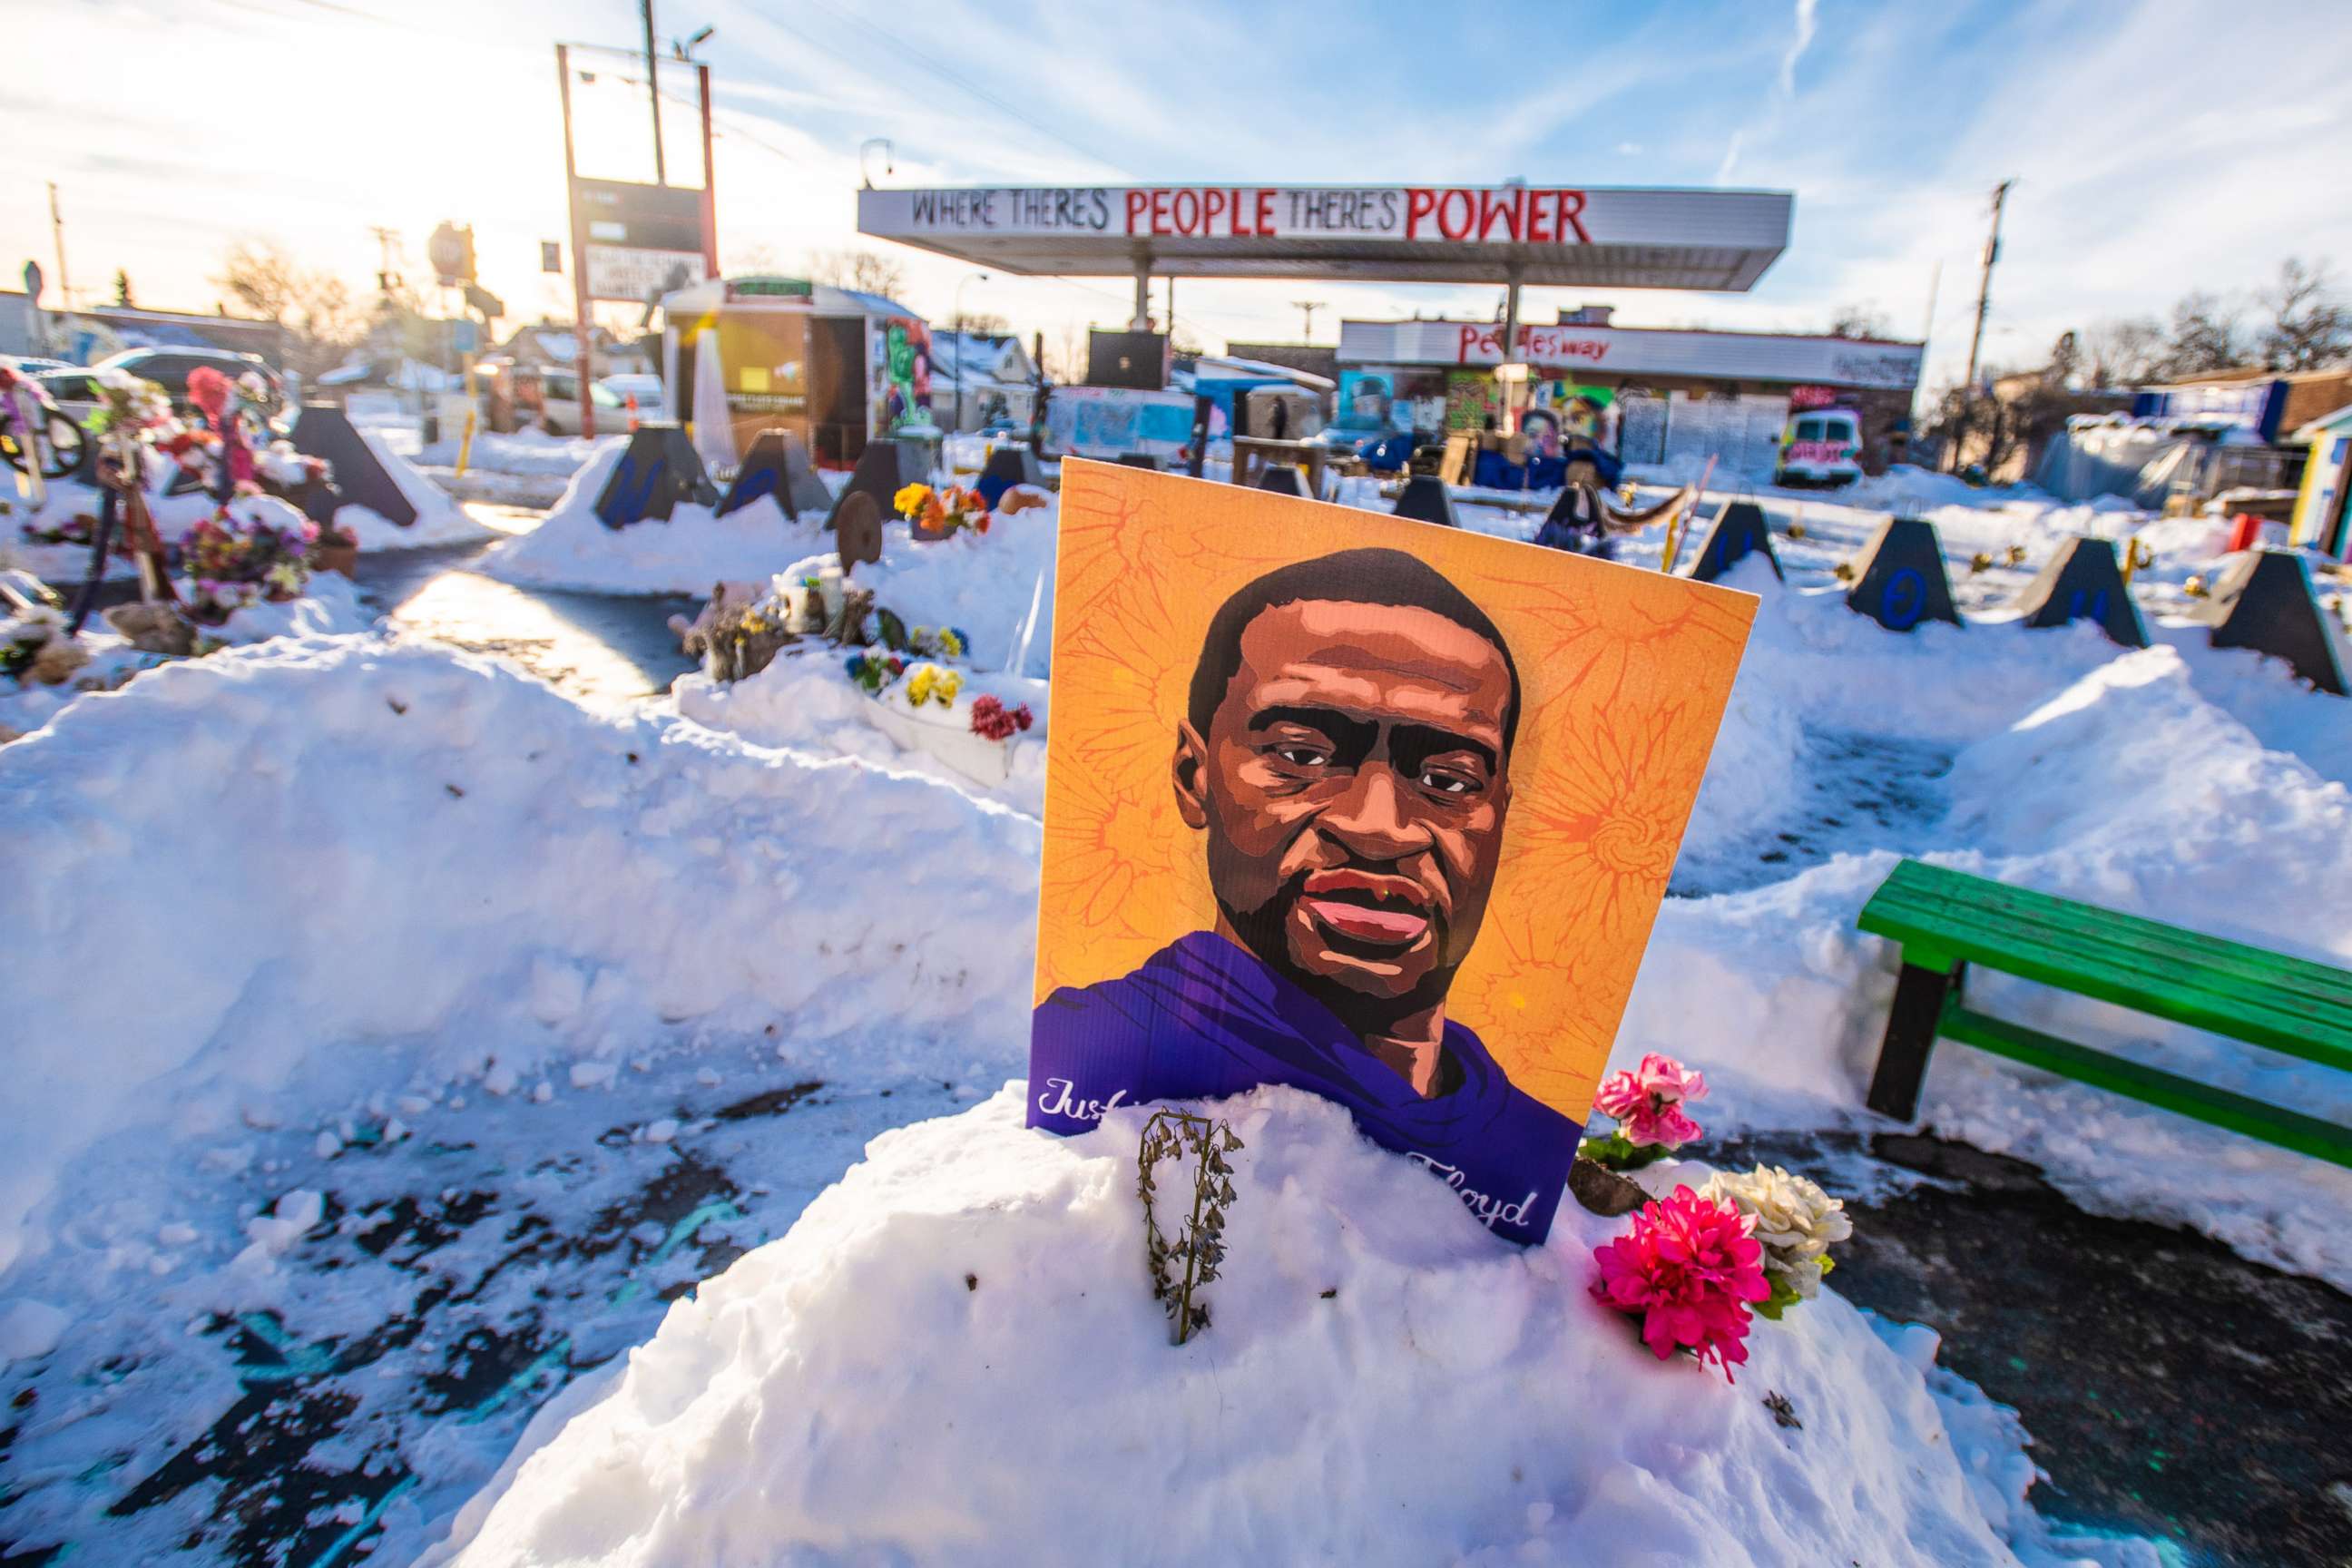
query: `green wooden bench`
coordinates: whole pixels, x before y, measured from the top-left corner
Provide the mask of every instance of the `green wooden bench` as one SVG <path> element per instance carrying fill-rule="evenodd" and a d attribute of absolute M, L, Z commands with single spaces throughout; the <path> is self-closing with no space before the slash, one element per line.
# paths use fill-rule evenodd
<path fill-rule="evenodd" d="M 2352 1130 L 1985 1015 L 1964 1005 L 1964 981 L 1971 963 L 2336 1068 L 2352 1072 L 2352 973 L 1906 858 L 1874 893 L 1859 917 L 1859 929 L 1900 943 L 1902 968 L 1867 1102 L 1873 1110 L 1903 1121 L 1912 1119 L 1930 1052 L 1937 1037 L 1947 1038 L 2337 1163 L 2352 1167 Z"/>

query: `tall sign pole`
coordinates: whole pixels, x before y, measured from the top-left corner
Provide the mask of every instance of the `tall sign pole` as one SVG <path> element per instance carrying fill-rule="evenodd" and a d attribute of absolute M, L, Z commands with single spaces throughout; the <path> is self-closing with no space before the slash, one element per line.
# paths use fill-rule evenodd
<path fill-rule="evenodd" d="M 652 0 L 641 0 L 648 90 L 653 123 L 653 141 L 657 184 L 667 184 L 666 168 L 657 75 L 658 65 Z"/>
<path fill-rule="evenodd" d="M 1969 395 L 1973 397 L 1977 382 L 1980 348 L 1989 306 L 1990 277 L 1999 255 L 2000 224 L 2006 197 L 2014 182 L 2005 179 L 1994 188 L 1991 213 L 1991 226 L 1983 255 L 1979 294 L 1966 375 Z"/>
<path fill-rule="evenodd" d="M 709 276 L 715 279 L 720 277 L 715 226 L 715 175 L 709 68 L 708 65 L 697 64 L 703 164 L 702 225 L 705 259 Z"/>
<path fill-rule="evenodd" d="M 557 44 L 556 56 L 562 107 L 572 268 L 575 288 L 575 368 L 580 406 L 580 432 L 584 438 L 594 437 L 594 412 L 591 388 L 593 381 L 592 348 L 593 326 L 582 222 L 577 195 L 576 164 L 573 143 L 567 46 Z"/>
<path fill-rule="evenodd" d="M 57 183 L 49 182 L 47 185 L 58 271 L 58 279 L 62 306 L 68 311 L 74 307 L 66 261 L 64 230 Z"/>

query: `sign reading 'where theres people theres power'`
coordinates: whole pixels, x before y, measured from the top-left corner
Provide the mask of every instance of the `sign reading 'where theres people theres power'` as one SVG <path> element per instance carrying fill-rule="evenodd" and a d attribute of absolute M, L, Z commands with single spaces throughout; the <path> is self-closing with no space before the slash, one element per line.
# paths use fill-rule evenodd
<path fill-rule="evenodd" d="M 1533 1243 L 1548 1234 L 1683 833 L 1758 603 L 1746 594 L 1448 527 L 1076 458 L 1065 465 L 1055 584 L 1055 709 L 1051 731 L 1028 1114 L 1032 1126 L 1072 1134 L 1139 1100 L 1217 1098 L 1266 1082 L 1297 1086 L 1347 1106 L 1367 1135 L 1428 1168 L 1496 1236 Z"/>

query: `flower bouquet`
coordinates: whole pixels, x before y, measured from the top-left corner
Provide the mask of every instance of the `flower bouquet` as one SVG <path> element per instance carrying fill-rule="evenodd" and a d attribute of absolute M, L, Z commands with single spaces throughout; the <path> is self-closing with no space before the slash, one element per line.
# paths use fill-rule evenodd
<path fill-rule="evenodd" d="M 989 531 L 991 516 L 987 502 L 978 491 L 950 485 L 940 490 L 921 483 L 903 487 L 892 499 L 897 514 L 910 523 L 915 539 L 929 542 L 942 541 L 968 529 L 983 535 Z"/>
<path fill-rule="evenodd" d="M 982 693 L 975 698 L 971 710 L 970 726 L 971 732 L 985 739 L 1001 742 L 1009 742 L 1016 732 L 1025 732 L 1033 727 L 1034 720 L 1030 708 L 1024 702 L 1009 709 L 993 694 Z"/>
<path fill-rule="evenodd" d="M 1769 1293 L 1755 1309 L 1759 1314 L 1777 1321 L 1789 1306 L 1817 1296 L 1822 1278 L 1834 1267 L 1828 1247 L 1853 1236 L 1853 1226 L 1841 1200 L 1830 1197 L 1817 1184 L 1780 1168 L 1759 1164 L 1752 1173 L 1717 1173 L 1698 1190 L 1701 1197 L 1731 1203 L 1750 1221 L 1750 1233 L 1762 1247 L 1762 1261 Z"/>
<path fill-rule="evenodd" d="M 226 505 L 190 530 L 182 542 L 183 566 L 191 581 L 190 613 L 200 622 L 217 625 L 235 611 L 263 599 L 289 600 L 299 595 L 311 572 L 311 553 L 320 532 L 316 525 L 283 503 L 254 498 Z"/>
<path fill-rule="evenodd" d="M 1703 1129 L 1684 1111 L 1684 1104 L 1704 1099 L 1708 1091 L 1703 1074 L 1664 1056 L 1650 1052 L 1633 1069 L 1622 1069 L 1604 1079 L 1596 1092 L 1593 1108 L 1616 1121 L 1617 1127 L 1605 1138 L 1585 1138 L 1580 1144 L 1579 1154 L 1615 1172 L 1637 1169 L 1661 1159 L 1700 1136 Z"/>
<path fill-rule="evenodd" d="M 1600 1273 L 1591 1289 L 1596 1300 L 1639 1320 L 1641 1339 L 1661 1361 L 1682 1352 L 1720 1366 L 1730 1382 L 1732 1365 L 1748 1359 L 1745 1344 L 1750 1324 L 1749 1302 L 1765 1302 L 1771 1294 L 1763 1262 L 1764 1247 L 1751 1234 L 1752 1223 L 1731 1200 L 1703 1195 L 1682 1184 L 1665 1198 L 1651 1201 L 1636 1214 L 1627 1233 L 1594 1250 Z"/>
<path fill-rule="evenodd" d="M 50 595 L 37 600 L 0 597 L 0 674 L 23 684 L 59 685 L 89 658 L 67 632 L 68 617 Z"/>

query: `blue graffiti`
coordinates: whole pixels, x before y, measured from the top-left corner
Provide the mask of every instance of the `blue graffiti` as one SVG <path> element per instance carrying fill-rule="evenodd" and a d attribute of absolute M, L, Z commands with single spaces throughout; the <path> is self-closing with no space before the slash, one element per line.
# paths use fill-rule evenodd
<path fill-rule="evenodd" d="M 1905 631 L 1912 628 L 1921 619 L 1926 599 L 1924 577 L 1916 569 L 1903 567 L 1891 573 L 1883 587 L 1879 620 L 1891 630 Z"/>

